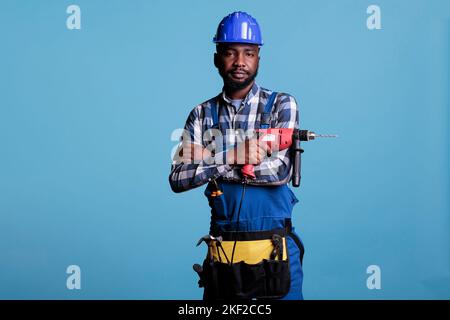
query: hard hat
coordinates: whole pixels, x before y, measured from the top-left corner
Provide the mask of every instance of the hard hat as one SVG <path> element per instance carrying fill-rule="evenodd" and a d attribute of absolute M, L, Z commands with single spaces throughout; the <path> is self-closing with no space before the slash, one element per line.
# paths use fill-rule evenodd
<path fill-rule="evenodd" d="M 244 43 L 255 44 L 261 46 L 263 45 L 260 28 L 256 20 L 251 16 L 244 12 L 238 11 L 234 12 L 223 18 L 218 27 L 215 37 L 213 38 L 213 42 L 218 43 Z"/>

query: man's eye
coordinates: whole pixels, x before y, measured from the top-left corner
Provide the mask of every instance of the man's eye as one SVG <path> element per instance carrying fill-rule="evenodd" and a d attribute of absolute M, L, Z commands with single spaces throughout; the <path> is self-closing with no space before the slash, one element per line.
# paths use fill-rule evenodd
<path fill-rule="evenodd" d="M 252 57 L 254 57 L 254 54 L 252 53 L 247 53 L 247 56 Z"/>

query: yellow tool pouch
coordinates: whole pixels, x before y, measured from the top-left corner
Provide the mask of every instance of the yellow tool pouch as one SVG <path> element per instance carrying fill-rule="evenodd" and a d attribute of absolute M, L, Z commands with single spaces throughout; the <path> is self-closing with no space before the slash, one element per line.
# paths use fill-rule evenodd
<path fill-rule="evenodd" d="M 214 236 L 208 235 L 200 239 L 199 243 L 205 241 L 208 246 L 208 252 L 202 266 L 194 264 L 194 269 L 200 276 L 199 286 L 205 288 L 204 296 L 205 300 L 268 298 L 280 298 L 287 294 L 290 288 L 290 279 L 289 260 L 285 229 L 275 229 L 270 231 L 238 232 L 222 232 Z"/>
<path fill-rule="evenodd" d="M 277 250 L 272 239 L 266 239 L 262 240 L 236 241 L 236 245 L 234 247 L 234 241 L 212 241 L 210 253 L 215 262 L 227 262 L 225 257 L 231 257 L 233 254 L 233 248 L 235 249 L 233 262 L 237 263 L 242 261 L 248 264 L 256 264 L 264 260 L 270 260 L 272 255 L 272 260 L 278 256 L 273 253 L 278 254 Z M 281 247 L 283 248 L 283 252 L 281 253 L 281 257 L 278 257 L 279 260 L 287 260 L 286 243 L 286 238 L 283 237 L 279 240 L 282 241 Z"/>

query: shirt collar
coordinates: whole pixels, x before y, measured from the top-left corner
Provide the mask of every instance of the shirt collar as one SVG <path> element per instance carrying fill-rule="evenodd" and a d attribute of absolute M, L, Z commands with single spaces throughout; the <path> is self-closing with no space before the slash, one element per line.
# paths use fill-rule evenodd
<path fill-rule="evenodd" d="M 259 96 L 259 92 L 260 88 L 255 81 L 251 89 L 243 100 L 243 104 L 251 103 L 254 98 Z M 227 104 L 231 104 L 231 100 L 225 95 L 225 91 L 223 89 L 221 94 L 222 98 Z"/>

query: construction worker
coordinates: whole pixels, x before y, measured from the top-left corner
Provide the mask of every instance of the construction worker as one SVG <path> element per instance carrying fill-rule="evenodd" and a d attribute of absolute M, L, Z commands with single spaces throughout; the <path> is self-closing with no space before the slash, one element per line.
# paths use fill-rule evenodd
<path fill-rule="evenodd" d="M 233 12 L 221 20 L 213 40 L 216 45 L 214 64 L 223 80 L 223 89 L 221 93 L 195 107 L 189 114 L 184 129 L 186 133 L 174 158 L 169 179 L 173 192 L 182 192 L 207 184 L 205 194 L 211 207 L 211 226 L 209 235 L 203 238 L 210 249 L 202 269 L 198 266 L 200 277 L 199 284 L 205 288 L 203 299 L 210 300 L 221 298 L 268 298 L 298 300 L 303 299 L 302 291 L 303 273 L 302 268 L 303 244 L 291 224 L 292 209 L 298 201 L 288 184 L 292 174 L 292 163 L 289 150 L 273 150 L 259 139 L 244 134 L 262 128 L 298 128 L 298 108 L 294 97 L 285 93 L 277 93 L 259 86 L 255 83 L 260 59 L 260 49 L 263 44 L 260 28 L 256 20 L 246 12 Z M 252 177 L 244 176 L 242 172 L 243 164 L 254 164 Z M 265 256 L 264 252 L 274 252 L 279 248 L 278 255 Z M 215 150 L 211 152 L 209 141 L 214 141 Z M 216 132 L 215 137 L 211 137 L 207 132 Z M 278 238 L 284 241 L 274 243 Z"/>

